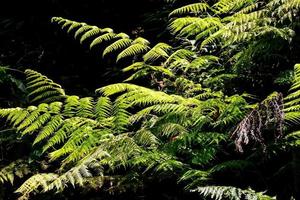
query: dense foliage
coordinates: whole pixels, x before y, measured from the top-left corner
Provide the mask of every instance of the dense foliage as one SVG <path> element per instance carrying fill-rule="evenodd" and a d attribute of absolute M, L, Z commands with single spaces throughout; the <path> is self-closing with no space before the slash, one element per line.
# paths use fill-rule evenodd
<path fill-rule="evenodd" d="M 93 199 L 127 199 L 254 199 L 262 200 L 273 199 L 299 199 L 300 139 L 300 68 L 297 49 L 300 0 L 241 0 L 193 1 L 167 0 L 162 10 L 169 11 L 168 16 L 153 14 L 152 18 L 161 17 L 167 21 L 166 29 L 169 33 L 159 43 L 152 43 L 140 35 L 139 30 L 129 34 L 118 32 L 108 27 L 101 27 L 60 17 L 52 17 L 51 22 L 58 30 L 77 42 L 83 49 L 104 60 L 107 65 L 120 67 L 127 77 L 123 82 L 110 84 L 99 88 L 89 97 L 68 94 L 63 87 L 46 76 L 32 69 L 26 69 L 23 92 L 27 95 L 19 106 L 0 109 L 3 124 L 0 132 L 1 145 L 8 149 L 0 174 L 0 180 L 3 184 L 3 198 L 10 197 L 14 189 L 18 199 L 53 198 L 74 198 L 78 195 Z"/>

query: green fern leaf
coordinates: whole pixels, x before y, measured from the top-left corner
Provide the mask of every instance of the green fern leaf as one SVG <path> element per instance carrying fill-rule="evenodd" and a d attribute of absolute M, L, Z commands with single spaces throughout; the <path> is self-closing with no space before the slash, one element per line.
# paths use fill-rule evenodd
<path fill-rule="evenodd" d="M 34 145 L 44 140 L 48 137 L 50 136 L 57 131 L 57 129 L 63 124 L 63 120 L 62 117 L 63 116 L 57 115 L 53 117 L 52 117 L 50 121 L 44 126 L 37 136 L 33 143 L 33 145 Z"/>
<path fill-rule="evenodd" d="M 120 39 L 116 41 L 108 46 L 107 46 L 103 52 L 103 57 L 107 55 L 108 54 L 121 49 L 126 48 L 132 43 L 132 40 L 128 38 L 122 38 L 124 39 Z"/>
<path fill-rule="evenodd" d="M 169 56 L 169 51 L 173 48 L 169 45 L 164 43 L 159 43 L 156 45 L 146 53 L 143 57 L 144 61 L 147 62 L 152 62 L 156 60 L 161 57 L 164 58 L 170 57 Z"/>
<path fill-rule="evenodd" d="M 96 27 L 94 27 L 94 28 L 86 32 L 81 36 L 80 40 L 80 44 L 81 44 L 86 40 L 90 38 L 94 37 L 100 34 L 101 32 L 102 34 L 102 30 L 100 28 Z"/>
<path fill-rule="evenodd" d="M 128 47 L 120 53 L 117 57 L 117 62 L 122 59 L 128 57 L 132 56 L 136 56 L 147 51 L 149 49 L 148 44 L 150 43 L 145 40 L 140 39 L 142 38 L 138 38 L 132 42 L 131 46 Z"/>
<path fill-rule="evenodd" d="M 69 34 L 74 31 L 76 32 L 80 27 L 87 25 L 88 24 L 82 23 L 80 23 L 72 22 L 72 25 L 68 28 L 67 33 Z"/>
<path fill-rule="evenodd" d="M 90 49 L 91 49 L 97 45 L 98 45 L 105 41 L 109 41 L 115 37 L 116 35 L 116 34 L 112 32 L 108 32 L 94 39 L 90 45 Z"/>
<path fill-rule="evenodd" d="M 76 31 L 74 35 L 74 39 L 79 39 L 79 37 L 80 37 L 86 32 L 92 29 L 97 28 L 96 26 L 84 25 L 82 26 Z"/>
<path fill-rule="evenodd" d="M 188 14 L 192 14 L 197 15 L 201 13 L 201 12 L 205 12 L 209 9 L 209 5 L 206 3 L 193 3 L 195 4 L 190 4 L 174 10 L 169 14 L 169 17 L 173 17 L 177 15 Z"/>
<path fill-rule="evenodd" d="M 97 103 L 96 108 L 95 106 L 96 113 L 96 117 L 99 122 L 104 120 L 110 117 L 112 109 L 112 103 L 110 99 L 111 98 L 105 97 L 99 97 Z"/>

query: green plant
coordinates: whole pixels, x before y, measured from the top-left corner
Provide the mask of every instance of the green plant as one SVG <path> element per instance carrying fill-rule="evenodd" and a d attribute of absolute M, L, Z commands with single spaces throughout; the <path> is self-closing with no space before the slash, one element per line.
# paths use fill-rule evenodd
<path fill-rule="evenodd" d="M 295 0 L 287 1 L 272 0 L 268 2 L 251 0 L 235 1 L 221 0 L 215 3 L 198 2 L 175 9 L 170 14 L 169 30 L 174 37 L 171 45 L 163 42 L 153 45 L 143 37 L 132 38 L 124 33 L 116 33 L 110 28 L 102 28 L 54 16 L 51 22 L 57 25 L 85 47 L 98 52 L 104 58 L 113 57 L 117 64 L 130 64 L 122 69 L 127 73 L 132 73 L 125 83 L 118 83 L 105 86 L 96 90 L 94 97 L 82 97 L 65 94 L 62 87 L 43 75 L 32 70 L 26 70 L 29 106 L 24 108 L 4 108 L 0 110 L 0 115 L 7 120 L 7 126 L 13 129 L 21 142 L 33 145 L 17 169 L 18 160 L 3 168 L 0 175 L 2 181 L 12 181 L 15 175 L 21 178 L 28 175 L 28 169 L 32 169 L 30 176 L 16 191 L 24 199 L 30 198 L 33 194 L 49 192 L 62 192 L 69 186 L 106 191 L 111 193 L 143 190 L 150 182 L 177 181 L 178 186 L 189 192 L 196 192 L 208 199 L 275 199 L 263 193 L 258 193 L 250 189 L 239 189 L 250 187 L 262 191 L 269 189 L 268 194 L 290 198 L 298 193 L 297 184 L 287 179 L 283 188 L 295 187 L 287 191 L 276 191 L 271 179 L 282 178 L 291 165 L 297 170 L 299 162 L 298 158 L 299 142 L 299 64 L 294 67 L 295 78 L 288 95 L 272 90 L 271 95 L 266 91 L 256 99 L 250 94 L 239 92 L 244 88 L 234 81 L 244 76 L 263 87 L 261 77 L 273 70 L 281 71 L 283 62 L 280 56 L 272 59 L 276 55 L 280 53 L 293 38 L 297 25 L 299 2 Z M 139 86 L 130 82 L 140 78 L 149 78 L 148 86 Z M 272 161 L 292 153 L 294 158 L 282 163 Z M 272 165 L 272 170 L 266 171 L 265 166 Z M 175 6 L 177 1 L 167 1 Z"/>

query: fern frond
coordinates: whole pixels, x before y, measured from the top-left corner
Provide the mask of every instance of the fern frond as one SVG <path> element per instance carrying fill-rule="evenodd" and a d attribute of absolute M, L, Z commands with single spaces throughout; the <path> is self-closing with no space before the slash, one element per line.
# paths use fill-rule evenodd
<path fill-rule="evenodd" d="M 153 105 L 143 109 L 132 116 L 131 116 L 130 120 L 132 123 L 140 121 L 140 120 L 148 115 L 152 114 L 150 113 L 161 115 L 169 113 L 178 114 L 184 114 L 187 109 L 189 108 L 183 105 L 174 104 L 168 103 L 164 103 L 166 104 L 158 105 Z M 170 130 L 166 129 L 165 132 L 167 132 Z"/>
<path fill-rule="evenodd" d="M 300 86 L 300 64 L 296 64 L 294 67 L 294 79 L 293 84 L 290 89 L 290 91 L 292 91 L 299 90 Z M 293 97 L 297 98 L 299 96 L 296 96 L 291 94 L 284 99 L 291 99 Z"/>
<path fill-rule="evenodd" d="M 41 102 L 39 101 L 46 102 L 51 102 L 63 99 L 65 97 L 65 93 L 61 86 L 55 83 L 51 80 L 45 76 L 35 71 L 29 69 L 25 71 L 27 83 L 27 89 L 30 91 L 29 96 L 31 100 L 31 102 Z"/>
<path fill-rule="evenodd" d="M 170 172 L 178 170 L 182 170 L 184 168 L 184 164 L 181 162 L 175 159 L 168 159 L 170 160 L 165 160 L 162 162 L 157 165 L 159 166 L 156 166 L 155 171 L 158 172 Z"/>
<path fill-rule="evenodd" d="M 33 122 L 27 127 L 26 128 L 26 129 L 22 131 L 22 136 L 26 135 L 26 134 L 35 132 L 36 131 L 42 127 L 51 117 L 51 114 L 47 113 L 45 113 L 43 114 L 38 117 L 37 117 L 35 121 L 31 121 Z"/>
<path fill-rule="evenodd" d="M 40 115 L 40 113 L 44 110 L 39 109 L 36 107 L 29 107 L 27 110 L 33 109 L 32 113 L 31 111 L 30 113 L 20 124 L 17 128 L 18 131 L 19 129 L 19 131 L 32 124 Z"/>
<path fill-rule="evenodd" d="M 215 13 L 219 14 L 232 12 L 237 11 L 253 3 L 253 0 L 221 0 L 214 4 L 213 7 L 214 11 L 215 9 Z"/>
<path fill-rule="evenodd" d="M 91 173 L 89 171 L 87 166 L 85 165 L 81 165 L 77 167 L 75 167 L 73 168 L 62 175 L 59 176 L 44 188 L 44 191 L 52 191 L 50 190 L 62 191 L 67 185 L 67 183 L 71 183 L 75 188 L 75 184 L 77 184 L 81 186 L 83 186 L 84 180 L 86 178 L 91 177 Z"/>
<path fill-rule="evenodd" d="M 104 94 L 106 96 L 111 96 L 111 95 L 123 92 L 130 91 L 138 90 L 139 89 L 150 90 L 150 89 L 143 87 L 128 83 L 116 83 L 118 84 L 113 84 L 106 86 L 103 87 L 96 90 L 96 92 Z"/>
<path fill-rule="evenodd" d="M 109 41 L 115 37 L 117 35 L 111 31 L 109 32 L 108 32 L 96 38 L 92 41 L 90 45 L 90 49 L 91 49 L 97 45 L 101 44 L 102 42 Z"/>
<path fill-rule="evenodd" d="M 174 75 L 172 71 L 164 67 L 160 66 L 153 66 L 149 65 L 139 62 L 135 63 L 134 64 L 123 69 L 123 71 L 127 71 L 132 70 L 137 71 L 124 81 L 125 82 L 126 82 L 147 76 L 152 72 L 153 73 L 157 73 L 171 77 L 175 76 Z"/>
<path fill-rule="evenodd" d="M 72 22 L 72 23 L 71 27 L 70 25 L 67 31 L 68 35 L 69 34 L 73 31 L 75 30 L 75 31 L 81 27 L 87 24 L 83 23 L 78 23 Z"/>
<path fill-rule="evenodd" d="M 77 111 L 78 105 L 80 104 L 79 99 L 81 99 L 77 96 L 73 95 L 74 96 L 67 96 L 66 100 L 65 101 L 63 113 L 67 116 L 71 117 L 75 115 Z"/>
<path fill-rule="evenodd" d="M 128 108 L 128 104 L 122 99 L 117 99 L 114 103 L 112 111 L 112 115 L 114 116 L 113 123 L 114 128 L 117 132 L 126 130 L 126 127 L 129 123 L 129 118 L 130 114 L 126 109 Z"/>
<path fill-rule="evenodd" d="M 80 44 L 81 44 L 86 40 L 90 38 L 94 37 L 103 32 L 102 31 L 101 29 L 97 27 L 93 27 L 92 29 L 86 32 L 81 36 L 80 40 Z"/>
<path fill-rule="evenodd" d="M 161 131 L 161 135 L 169 137 L 179 136 L 178 135 L 187 133 L 187 130 L 183 125 L 176 123 L 169 122 L 164 124 L 160 127 Z M 172 113 L 174 113 L 174 112 L 175 111 L 175 113 L 181 112 L 185 111 L 183 110 L 179 110 L 181 111 L 175 110 L 172 110 Z"/>
<path fill-rule="evenodd" d="M 1 183 L 10 182 L 13 186 L 14 182 L 16 176 L 17 177 L 21 178 L 28 174 L 32 173 L 32 172 L 28 164 L 29 163 L 25 161 L 27 160 L 18 159 L 18 160 L 12 162 L 8 165 L 4 167 L 0 170 L 0 181 Z"/>
<path fill-rule="evenodd" d="M 79 128 L 84 124 L 87 122 L 81 118 L 71 118 L 66 120 L 65 120 L 63 124 L 55 133 L 52 137 L 48 139 L 46 144 L 43 147 L 43 152 L 45 152 L 50 148 L 54 147 L 54 146 L 62 143 L 68 138 L 71 133 L 75 131 Z"/>
<path fill-rule="evenodd" d="M 172 48 L 171 46 L 165 43 L 159 43 L 156 45 L 146 53 L 143 57 L 144 61 L 147 62 L 152 62 L 162 57 L 163 58 L 167 58 L 169 56 L 169 52 Z"/>
<path fill-rule="evenodd" d="M 78 110 L 76 114 L 76 116 L 86 118 L 93 118 L 94 116 L 94 103 L 92 98 L 90 97 L 84 97 L 86 98 L 81 98 L 79 101 Z"/>
<path fill-rule="evenodd" d="M 68 28 L 74 23 L 71 21 L 67 20 L 63 23 L 62 28 L 63 30 Z"/>
<path fill-rule="evenodd" d="M 195 56 L 195 52 L 185 49 L 180 49 L 171 54 L 167 60 L 165 61 L 164 65 L 168 65 L 179 60 L 184 59 L 188 61 L 193 59 L 192 58 Z"/>
<path fill-rule="evenodd" d="M 120 39 L 116 41 L 108 46 L 107 46 L 103 52 L 103 57 L 107 55 L 108 54 L 121 49 L 126 48 L 132 43 L 132 40 L 128 38 L 124 38 Z"/>
<path fill-rule="evenodd" d="M 287 125 L 292 126 L 296 124 L 296 125 L 300 123 L 300 115 L 299 111 L 295 111 L 297 112 L 285 112 L 285 117 L 284 115 L 285 122 Z"/>
<path fill-rule="evenodd" d="M 170 23 L 168 27 L 171 32 L 175 34 L 176 33 L 183 29 L 185 27 L 195 22 L 196 21 L 200 20 L 199 19 L 198 17 L 183 17 L 185 18 L 180 18 L 176 19 Z"/>
<path fill-rule="evenodd" d="M 202 12 L 206 12 L 209 8 L 209 5 L 206 3 L 193 3 L 195 4 L 190 4 L 179 8 L 172 11 L 169 15 L 169 17 L 173 17 L 177 15 L 190 14 L 198 15 L 199 14 Z"/>
<path fill-rule="evenodd" d="M 56 20 L 57 24 L 64 26 L 63 25 L 69 20 L 64 19 L 60 17 Z"/>
<path fill-rule="evenodd" d="M 253 12 L 259 8 L 262 4 L 262 2 L 257 2 L 253 3 L 241 9 L 241 10 L 236 13 L 236 15 L 241 14 L 245 14 Z"/>
<path fill-rule="evenodd" d="M 152 147 L 158 144 L 159 144 L 159 140 L 150 130 L 144 129 L 140 129 L 142 130 L 138 130 L 135 134 L 134 137 L 133 137 L 137 144 L 143 145 L 146 146 L 150 146 Z"/>
<path fill-rule="evenodd" d="M 53 173 L 40 173 L 31 177 L 24 182 L 16 191 L 16 193 L 19 193 L 23 195 L 18 199 L 29 199 L 30 195 L 32 192 L 40 190 L 44 190 L 50 182 L 51 182 L 58 178 L 58 175 Z"/>
<path fill-rule="evenodd" d="M 75 129 L 73 131 L 68 139 L 61 148 L 58 149 L 54 151 L 49 154 L 51 161 L 57 160 L 59 158 L 63 156 L 66 156 L 70 154 L 76 150 L 84 140 L 88 138 L 88 134 L 89 136 L 92 132 L 92 127 L 88 124 L 83 124 L 85 125 L 81 125 Z"/>
<path fill-rule="evenodd" d="M 290 125 L 299 124 L 300 108 L 300 83 L 300 65 L 298 64 L 297 63 L 294 67 L 294 78 L 293 83 L 289 91 L 289 93 L 284 99 L 284 111 L 285 115 L 284 117 L 287 124 Z"/>
<path fill-rule="evenodd" d="M 212 63 L 217 63 L 219 60 L 219 58 L 215 56 L 209 55 L 205 56 L 204 54 L 204 56 L 200 56 L 195 59 L 191 62 L 190 68 L 195 69 L 204 68 L 202 67 L 208 66 Z"/>
<path fill-rule="evenodd" d="M 207 31 L 211 34 L 215 31 L 223 27 L 223 25 L 220 19 L 216 17 L 207 17 L 203 19 L 200 18 L 187 25 L 184 26 L 178 33 L 179 36 L 183 37 L 187 37 L 198 36 L 197 39 L 198 41 L 199 39 L 199 34 L 205 34 L 206 30 Z"/>
<path fill-rule="evenodd" d="M 61 115 L 57 115 L 53 117 L 52 117 L 50 121 L 44 126 L 35 139 L 33 143 L 33 145 L 34 145 L 40 142 L 45 139 L 51 135 L 63 124 L 63 120 Z"/>
<path fill-rule="evenodd" d="M 149 41 L 146 40 L 146 39 L 139 37 L 134 40 L 131 45 L 121 52 L 117 57 L 117 62 L 121 59 L 131 56 L 136 56 L 147 51 L 149 48 Z"/>
<path fill-rule="evenodd" d="M 244 160 L 230 160 L 216 165 L 209 170 L 213 173 L 218 172 L 223 172 L 227 170 L 244 170 L 245 168 L 253 165 L 250 161 Z"/>
<path fill-rule="evenodd" d="M 187 190 L 189 188 L 193 188 L 197 186 L 197 185 L 201 185 L 207 181 L 209 180 L 209 172 L 200 170 L 195 170 L 191 169 L 193 170 L 189 170 L 184 173 L 179 180 L 179 182 L 187 182 L 185 181 L 191 182 L 186 186 Z"/>
<path fill-rule="evenodd" d="M 208 186 L 204 187 L 199 187 L 196 189 L 191 191 L 193 192 L 197 192 L 204 197 L 208 197 L 213 199 L 220 200 L 225 198 L 233 200 L 238 200 L 244 198 L 242 197 L 246 197 L 246 199 L 250 199 L 267 200 L 275 200 L 275 198 L 264 194 L 263 192 L 258 193 L 254 191 L 251 189 L 243 190 L 239 188 L 228 186 Z"/>
<path fill-rule="evenodd" d="M 134 63 L 122 69 L 123 72 L 133 71 L 137 71 L 141 69 L 143 69 L 146 64 L 143 62 L 134 62 Z"/>
<path fill-rule="evenodd" d="M 74 35 L 74 39 L 79 39 L 79 37 L 80 37 L 86 32 L 92 29 L 96 28 L 98 27 L 88 25 L 84 25 L 82 26 L 76 31 Z"/>
<path fill-rule="evenodd" d="M 86 132 L 82 135 L 77 138 L 70 138 L 66 144 L 60 149 L 56 151 L 51 153 L 51 155 L 57 154 L 60 152 L 64 154 L 68 154 L 66 158 L 62 161 L 62 165 L 61 168 L 63 168 L 68 164 L 72 163 L 72 164 L 77 162 L 79 161 L 92 152 L 94 152 L 95 148 L 102 143 L 107 142 L 107 140 L 112 138 L 113 136 L 110 130 L 103 129 L 101 130 L 97 130 L 93 129 L 95 130 L 90 130 L 90 132 Z"/>
<path fill-rule="evenodd" d="M 57 23 L 64 18 L 60 17 L 52 17 L 51 19 L 51 23 Z"/>
<path fill-rule="evenodd" d="M 11 123 L 9 124 L 17 125 L 22 122 L 25 117 L 29 114 L 28 111 L 25 110 L 21 108 L 16 107 L 18 108 L 8 108 L 0 109 L 0 115 L 2 118 L 6 118 L 7 121 Z"/>
<path fill-rule="evenodd" d="M 96 116 L 96 118 L 99 122 L 105 120 L 111 116 L 112 108 L 112 103 L 109 97 L 99 97 L 95 108 Z"/>
<path fill-rule="evenodd" d="M 118 84 L 110 85 L 110 87 L 104 87 L 104 92 L 108 92 L 106 90 L 114 89 L 114 88 L 118 90 L 118 88 L 124 91 L 125 91 L 129 91 L 118 97 L 123 99 L 132 105 L 150 105 L 158 103 L 171 103 L 179 101 L 184 101 L 185 99 L 178 96 L 169 95 L 163 92 L 159 91 L 152 90 L 144 87 L 131 84 L 123 83 L 125 84 Z M 124 90 L 121 87 L 125 87 Z"/>

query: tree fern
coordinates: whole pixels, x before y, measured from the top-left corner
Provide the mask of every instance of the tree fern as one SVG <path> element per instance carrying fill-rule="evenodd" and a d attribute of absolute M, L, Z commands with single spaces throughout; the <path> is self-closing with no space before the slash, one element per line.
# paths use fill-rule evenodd
<path fill-rule="evenodd" d="M 22 108 L 14 108 L 0 109 L 0 116 L 6 118 L 8 123 L 4 124 L 13 128 L 20 137 L 20 141 L 33 144 L 30 154 L 31 158 L 49 162 L 52 171 L 38 169 L 33 176 L 25 181 L 17 191 L 24 198 L 29 198 L 32 194 L 53 191 L 62 192 L 68 185 L 85 187 L 96 179 L 97 189 L 104 187 L 103 191 L 128 190 L 128 185 L 142 186 L 153 179 L 160 180 L 177 179 L 179 183 L 207 198 L 216 199 L 273 199 L 263 194 L 228 186 L 200 186 L 217 183 L 219 173 L 234 170 L 239 174 L 246 173 L 252 158 L 256 165 L 267 162 L 266 152 L 274 146 L 279 146 L 285 130 L 291 128 L 294 132 L 287 134 L 284 141 L 292 140 L 291 145 L 298 145 L 298 136 L 297 127 L 291 125 L 298 125 L 298 77 L 299 65 L 295 67 L 295 81 L 289 94 L 282 103 L 282 93 L 274 93 L 261 102 L 254 105 L 249 105 L 244 95 L 238 95 L 240 87 L 232 86 L 232 79 L 239 78 L 240 68 L 252 73 L 243 65 L 263 66 L 258 58 L 265 58 L 275 52 L 277 47 L 272 43 L 278 41 L 280 46 L 293 39 L 299 5 L 297 0 L 260 2 L 251 0 L 236 1 L 221 0 L 214 3 L 195 3 L 188 5 L 181 2 L 183 6 L 170 13 L 171 20 L 168 27 L 172 34 L 172 46 L 162 42 L 152 46 L 148 40 L 140 37 L 133 39 L 124 33 L 116 33 L 110 28 L 101 29 L 95 26 L 56 17 L 52 18 L 52 22 L 91 50 L 102 50 L 102 57 L 116 53 L 116 62 L 127 58 L 132 64 L 122 70 L 132 75 L 125 81 L 148 77 L 151 81 L 152 89 L 128 83 L 119 83 L 105 86 L 96 90 L 96 97 L 83 97 L 66 95 L 60 86 L 45 76 L 31 70 L 26 70 L 30 103 L 35 104 Z M 0 173 L 0 180 L 12 181 L 11 167 L 7 166 Z M 243 156 L 238 156 L 233 152 L 233 142 L 240 153 L 245 152 Z M 260 143 L 262 148 L 244 148 L 253 143 Z M 271 62 L 275 69 L 278 63 Z M 259 100 L 250 99 L 253 104 Z M 134 184 L 127 184 L 135 179 Z"/>

